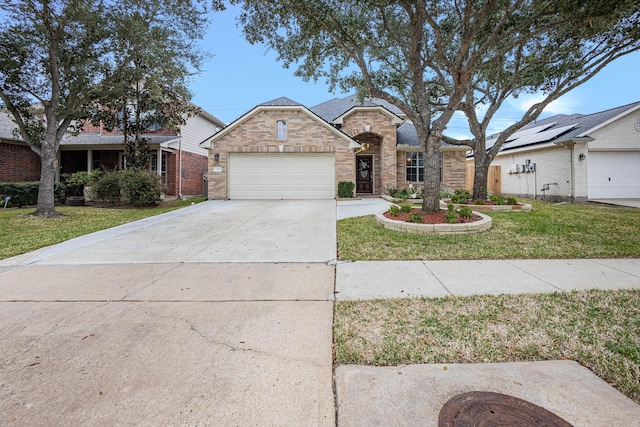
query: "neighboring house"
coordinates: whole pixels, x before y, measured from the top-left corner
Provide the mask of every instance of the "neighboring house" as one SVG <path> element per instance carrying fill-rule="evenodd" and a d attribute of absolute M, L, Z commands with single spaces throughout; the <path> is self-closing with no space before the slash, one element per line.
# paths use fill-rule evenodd
<path fill-rule="evenodd" d="M 491 165 L 500 168 L 501 193 L 505 195 L 544 199 L 554 201 L 566 200 L 573 201 L 625 198 L 640 198 L 640 102 L 588 115 L 557 115 L 529 124 L 516 133 L 502 148 Z M 496 136 L 487 140 L 487 147 L 491 146 Z M 468 161 L 471 166 L 474 160 L 470 157 Z"/>
<path fill-rule="evenodd" d="M 336 99 L 308 108 L 287 98 L 280 98 L 257 106 L 220 131 L 202 142 L 201 146 L 209 149 L 209 197 L 225 199 L 281 199 L 336 198 L 338 182 L 349 181 L 356 185 L 356 193 L 361 196 L 385 194 L 389 188 L 403 189 L 410 183 L 422 185 L 424 173 L 422 152 L 415 129 L 398 108 L 380 99 L 368 99 L 361 104 L 354 95 L 343 99 Z M 465 159 L 468 148 L 442 146 L 441 151 L 441 178 L 443 187 L 458 188 L 465 186 L 466 172 Z"/>
<path fill-rule="evenodd" d="M 207 151 L 199 146 L 202 139 L 220 130 L 225 124 L 215 117 L 202 111 L 197 115 L 188 119 L 186 125 L 182 127 L 179 135 L 161 130 L 147 133 L 143 135 L 148 141 L 152 151 L 150 170 L 158 173 L 167 187 L 167 196 L 206 195 L 206 185 L 202 175 L 207 171 Z M 123 157 L 124 153 L 123 136 L 117 131 L 107 132 L 100 128 L 87 124 L 79 135 L 75 136 L 67 134 L 63 137 L 58 155 L 59 168 L 57 178 L 62 174 L 69 174 L 79 171 L 90 171 L 94 169 L 111 170 L 123 169 L 124 165 Z M 7 114 L 0 112 L 0 181 L 7 182 L 38 181 L 40 172 L 40 159 L 24 142 L 12 136 L 15 125 Z"/>

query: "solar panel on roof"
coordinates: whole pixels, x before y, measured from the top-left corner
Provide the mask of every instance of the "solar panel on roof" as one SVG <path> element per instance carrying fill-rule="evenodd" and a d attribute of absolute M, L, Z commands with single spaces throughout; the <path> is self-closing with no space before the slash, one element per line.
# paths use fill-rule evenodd
<path fill-rule="evenodd" d="M 549 141 L 561 135 L 578 126 L 577 124 L 573 124 L 567 126 L 556 128 L 546 130 L 538 133 L 530 134 L 526 135 L 508 143 L 508 149 L 527 145 L 537 143 Z"/>

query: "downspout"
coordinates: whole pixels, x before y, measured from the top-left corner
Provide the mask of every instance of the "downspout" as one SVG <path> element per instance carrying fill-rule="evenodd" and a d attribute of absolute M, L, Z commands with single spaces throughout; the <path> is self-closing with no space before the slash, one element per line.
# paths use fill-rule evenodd
<path fill-rule="evenodd" d="M 571 144 L 570 147 L 570 177 L 571 181 L 570 186 L 570 194 L 569 196 L 572 203 L 576 202 L 575 201 L 575 179 L 574 154 L 574 150 L 575 144 Z"/>
<path fill-rule="evenodd" d="M 182 198 L 182 154 L 181 143 L 181 139 L 180 137 L 179 144 L 179 166 L 178 187 L 178 194 L 179 198 Z"/>

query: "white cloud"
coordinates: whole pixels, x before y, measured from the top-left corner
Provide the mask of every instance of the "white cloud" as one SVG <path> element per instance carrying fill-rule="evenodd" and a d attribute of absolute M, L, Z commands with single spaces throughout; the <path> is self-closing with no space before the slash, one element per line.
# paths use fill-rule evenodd
<path fill-rule="evenodd" d="M 570 95 L 565 95 L 560 98 L 550 103 L 544 110 L 543 114 L 571 114 L 576 112 L 576 110 L 580 103 L 578 98 Z M 543 94 L 522 94 L 516 98 L 510 98 L 508 102 L 514 108 L 521 112 L 525 112 L 533 105 L 544 100 L 546 96 Z"/>

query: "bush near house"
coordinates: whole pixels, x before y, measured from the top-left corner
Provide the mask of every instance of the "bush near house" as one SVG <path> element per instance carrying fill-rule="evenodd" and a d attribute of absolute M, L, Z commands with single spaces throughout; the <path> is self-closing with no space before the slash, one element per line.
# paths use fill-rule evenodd
<path fill-rule="evenodd" d="M 39 183 L 39 182 L 6 183 L 0 183 L 0 196 L 3 196 L 2 205 L 4 208 L 4 197 L 9 196 L 10 198 L 6 207 L 17 207 L 32 206 L 37 204 Z M 54 189 L 54 197 L 57 202 L 64 203 L 66 190 L 66 186 L 64 184 L 56 183 Z"/>
<path fill-rule="evenodd" d="M 130 204 L 136 207 L 152 205 L 160 203 L 163 188 L 158 175 L 146 171 L 136 170 L 121 170 L 123 171 L 110 172 L 102 174 L 92 186 L 92 190 L 96 197 L 104 202 L 108 202 L 114 205 L 118 203 L 123 197 L 127 199 Z"/>
<path fill-rule="evenodd" d="M 338 184 L 338 197 L 341 198 L 350 198 L 354 197 L 355 184 L 353 182 L 349 181 L 340 181 Z"/>

